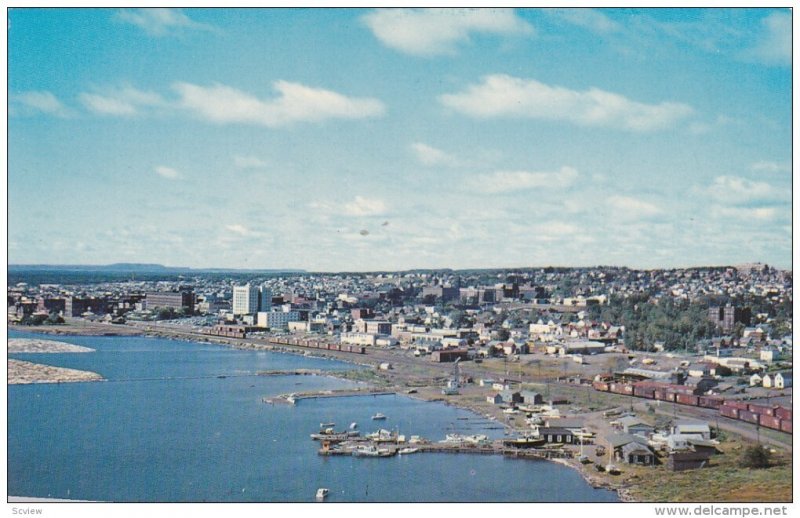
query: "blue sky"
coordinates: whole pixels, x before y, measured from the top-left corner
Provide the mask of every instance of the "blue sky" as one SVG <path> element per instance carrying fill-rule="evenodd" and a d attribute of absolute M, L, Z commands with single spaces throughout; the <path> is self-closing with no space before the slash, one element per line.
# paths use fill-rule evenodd
<path fill-rule="evenodd" d="M 791 267 L 791 11 L 783 9 L 367 10 L 243 9 L 14 9 L 8 12 L 8 258 L 10 263 L 75 263 L 152 262 L 181 267 L 302 268 L 318 271 L 537 266 L 619 265 L 648 268 L 764 262 Z"/>

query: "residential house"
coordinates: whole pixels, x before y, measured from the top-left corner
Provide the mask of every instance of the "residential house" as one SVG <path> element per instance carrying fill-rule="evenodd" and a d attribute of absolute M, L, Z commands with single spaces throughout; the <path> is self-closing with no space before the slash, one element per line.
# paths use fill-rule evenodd
<path fill-rule="evenodd" d="M 792 387 L 792 372 L 786 372 L 780 373 L 780 372 L 774 375 L 774 387 L 777 389 L 783 389 Z"/>
<path fill-rule="evenodd" d="M 761 386 L 763 383 L 763 378 L 757 373 L 755 373 L 750 376 L 749 381 L 750 386 Z"/>

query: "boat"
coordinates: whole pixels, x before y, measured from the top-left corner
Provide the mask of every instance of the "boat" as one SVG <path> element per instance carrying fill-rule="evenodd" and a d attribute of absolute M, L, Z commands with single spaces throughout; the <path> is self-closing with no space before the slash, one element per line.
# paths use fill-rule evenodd
<path fill-rule="evenodd" d="M 592 462 L 588 457 L 588 456 L 583 455 L 578 458 L 578 459 L 580 463 L 584 464 L 588 464 Z"/>
<path fill-rule="evenodd" d="M 616 475 L 620 474 L 620 470 L 614 465 L 612 464 L 608 464 L 605 469 L 605 471 L 612 475 Z"/>
<path fill-rule="evenodd" d="M 379 412 L 372 416 L 372 420 L 385 420 L 386 418 L 387 417 L 383 414 Z"/>
<path fill-rule="evenodd" d="M 325 488 L 319 488 L 316 493 L 316 500 L 318 501 L 322 501 L 327 497 L 329 493 L 329 489 Z"/>
<path fill-rule="evenodd" d="M 320 428 L 321 430 L 335 427 L 335 423 L 331 423 L 333 422 L 329 423 L 320 423 Z"/>
<path fill-rule="evenodd" d="M 310 437 L 314 440 L 326 440 L 336 442 L 340 442 L 360 436 L 360 432 L 351 430 L 352 431 L 335 432 L 331 427 L 314 434 L 310 434 Z"/>
<path fill-rule="evenodd" d="M 350 425 L 350 429 L 353 430 L 355 430 L 358 426 L 359 425 L 355 422 L 352 422 Z"/>
<path fill-rule="evenodd" d="M 534 437 L 526 436 L 522 437 L 513 439 L 507 439 L 503 440 L 503 444 L 505 447 L 524 448 L 534 448 L 542 446 L 546 443 L 546 439 L 542 437 Z"/>
<path fill-rule="evenodd" d="M 417 448 L 410 447 L 406 447 L 399 450 L 398 454 L 404 455 L 402 454 L 410 454 L 418 452 L 420 450 Z"/>
<path fill-rule="evenodd" d="M 395 451 L 384 448 L 378 448 L 374 446 L 364 446 L 353 450 L 352 455 L 358 457 L 389 457 L 395 454 Z"/>

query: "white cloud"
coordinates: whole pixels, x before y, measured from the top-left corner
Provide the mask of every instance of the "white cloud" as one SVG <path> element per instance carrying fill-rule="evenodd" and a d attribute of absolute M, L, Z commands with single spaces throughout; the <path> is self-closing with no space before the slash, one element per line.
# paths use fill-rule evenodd
<path fill-rule="evenodd" d="M 12 100 L 26 107 L 28 111 L 32 111 L 44 113 L 61 117 L 68 117 L 69 111 L 54 94 L 48 91 L 29 91 L 12 96 Z"/>
<path fill-rule="evenodd" d="M 634 218 L 643 217 L 648 217 L 656 215 L 662 212 L 660 208 L 653 204 L 639 199 L 627 196 L 616 195 L 610 197 L 606 200 L 608 205 L 617 212 L 617 215 Z"/>
<path fill-rule="evenodd" d="M 411 147 L 417 158 L 422 164 L 430 166 L 435 166 L 439 165 L 453 167 L 457 166 L 460 162 L 455 156 L 430 146 L 423 143 L 418 142 L 412 144 Z"/>
<path fill-rule="evenodd" d="M 565 188 L 571 186 L 578 176 L 578 172 L 573 168 L 564 166 L 558 171 L 549 172 L 501 171 L 477 176 L 467 183 L 475 190 L 491 193 L 499 193 L 539 188 L 545 189 L 550 188 Z"/>
<path fill-rule="evenodd" d="M 169 179 L 177 179 L 182 176 L 176 169 L 162 165 L 155 167 L 154 171 L 162 177 Z"/>
<path fill-rule="evenodd" d="M 585 28 L 595 33 L 603 34 L 620 31 L 621 27 L 618 23 L 611 19 L 601 12 L 595 9 L 585 8 L 572 9 L 558 8 L 552 9 L 544 9 L 547 13 L 558 17 L 571 24 Z"/>
<path fill-rule="evenodd" d="M 238 155 L 233 157 L 234 159 L 234 164 L 237 168 L 244 169 L 253 169 L 262 168 L 267 166 L 267 162 L 257 157 L 253 156 L 242 156 Z"/>
<path fill-rule="evenodd" d="M 226 230 L 239 235 L 244 236 L 250 235 L 250 230 L 243 225 L 239 224 L 231 224 L 225 226 Z"/>
<path fill-rule="evenodd" d="M 390 9 L 374 11 L 366 15 L 362 19 L 380 41 L 387 46 L 405 53 L 423 56 L 429 56 L 454 53 L 457 43 L 469 41 L 471 33 L 506 34 L 533 34 L 533 28 L 509 9 Z"/>
<path fill-rule="evenodd" d="M 101 115 L 118 116 L 134 116 L 139 114 L 143 108 L 166 107 L 167 103 L 159 94 L 140 90 L 130 86 L 90 93 L 86 92 L 79 94 L 79 99 L 88 110 Z"/>
<path fill-rule="evenodd" d="M 582 126 L 610 127 L 632 131 L 651 131 L 663 129 L 673 126 L 693 113 L 693 109 L 684 103 L 664 102 L 657 104 L 647 104 L 630 100 L 623 96 L 595 88 L 583 92 L 557 86 L 550 86 L 535 80 L 517 78 L 506 75 L 491 75 L 483 78 L 483 83 L 469 86 L 464 92 L 440 95 L 439 99 L 441 103 L 459 112 L 478 118 L 507 117 L 565 121 Z"/>
<path fill-rule="evenodd" d="M 751 164 L 750 168 L 754 171 L 773 172 L 787 172 L 791 170 L 791 166 L 786 163 L 780 163 L 772 161 L 761 161 Z"/>
<path fill-rule="evenodd" d="M 115 19 L 119 21 L 137 26 L 152 36 L 165 36 L 185 29 L 208 30 L 215 30 L 212 26 L 194 21 L 187 16 L 179 9 L 157 8 L 142 8 L 134 10 L 124 10 L 118 11 L 115 15 Z"/>
<path fill-rule="evenodd" d="M 223 124 L 234 123 L 251 124 L 275 127 L 303 121 L 314 122 L 332 118 L 354 119 L 381 116 L 385 110 L 384 105 L 378 100 L 371 98 L 351 98 L 335 92 L 284 81 L 276 81 L 273 87 L 281 94 L 277 98 L 264 100 L 247 93 L 228 86 L 217 84 L 207 87 L 186 83 L 176 83 L 173 87 L 180 96 L 179 105 L 199 117 L 214 122 Z"/>
<path fill-rule="evenodd" d="M 727 203 L 740 204 L 761 200 L 772 200 L 778 198 L 778 192 L 769 184 L 765 182 L 755 182 L 744 178 L 731 176 L 719 176 L 714 179 L 713 185 L 708 187 L 708 193 L 714 200 Z"/>
<path fill-rule="evenodd" d="M 763 221 L 773 220 L 777 215 L 777 209 L 774 207 L 730 207 L 715 205 L 711 207 L 711 213 L 713 217 L 722 218 L 734 218 L 739 220 L 750 221 L 756 220 Z"/>
<path fill-rule="evenodd" d="M 365 216 L 380 215 L 385 213 L 387 209 L 386 205 L 381 199 L 371 199 L 360 196 L 356 196 L 353 201 L 344 205 L 343 210 L 344 214 L 352 216 Z"/>
<path fill-rule="evenodd" d="M 762 20 L 762 30 L 759 36 L 759 40 L 755 46 L 744 53 L 745 59 L 754 60 L 767 65 L 790 66 L 792 57 L 792 13 L 788 12 L 774 12 Z"/>

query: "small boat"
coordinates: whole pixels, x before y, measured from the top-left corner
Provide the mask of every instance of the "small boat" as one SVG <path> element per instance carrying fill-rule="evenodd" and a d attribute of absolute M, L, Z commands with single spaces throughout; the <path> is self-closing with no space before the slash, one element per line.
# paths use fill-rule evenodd
<path fill-rule="evenodd" d="M 620 470 L 614 465 L 612 464 L 608 464 L 605 469 L 608 473 L 612 475 L 616 475 L 620 474 Z"/>
<path fill-rule="evenodd" d="M 335 423 L 329 422 L 331 423 L 320 423 L 320 429 L 334 428 L 335 427 Z"/>
<path fill-rule="evenodd" d="M 588 456 L 583 455 L 578 458 L 579 462 L 583 464 L 588 464 L 592 462 L 588 457 Z"/>
<path fill-rule="evenodd" d="M 355 422 L 354 422 L 350 424 L 350 428 L 351 430 L 355 430 L 358 426 L 359 425 Z"/>
<path fill-rule="evenodd" d="M 420 450 L 417 448 L 410 447 L 406 447 L 401 449 L 397 452 L 401 455 L 406 454 L 410 454 L 418 452 Z"/>
<path fill-rule="evenodd" d="M 386 416 L 384 414 L 380 413 L 376 413 L 376 414 L 372 416 L 372 420 L 385 420 L 386 418 Z"/>
<path fill-rule="evenodd" d="M 326 498 L 329 493 L 329 489 L 325 488 L 319 488 L 316 493 L 316 500 L 318 501 L 322 501 Z"/>

